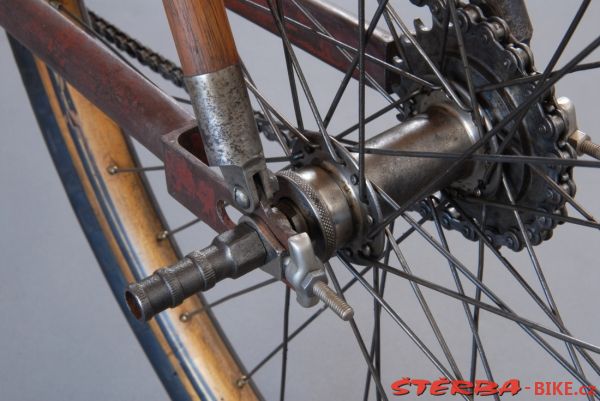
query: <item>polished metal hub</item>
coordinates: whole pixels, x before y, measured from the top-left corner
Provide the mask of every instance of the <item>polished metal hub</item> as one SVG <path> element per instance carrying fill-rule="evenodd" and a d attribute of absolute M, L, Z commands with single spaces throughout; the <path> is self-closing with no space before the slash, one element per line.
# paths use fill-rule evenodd
<path fill-rule="evenodd" d="M 290 220 L 296 230 L 308 232 L 314 243 L 315 250 L 321 259 L 327 259 L 337 250 L 343 250 L 347 256 L 359 256 L 376 257 L 384 251 L 382 234 L 373 238 L 368 235 L 372 226 L 380 222 L 389 210 L 378 196 L 377 191 L 383 191 L 400 205 L 407 201 L 413 194 L 434 178 L 445 173 L 452 161 L 446 159 L 406 157 L 402 158 L 376 151 L 405 151 L 462 153 L 478 140 L 478 133 L 468 113 L 462 112 L 444 100 L 428 104 L 422 112 L 366 141 L 366 148 L 375 151 L 365 156 L 365 169 L 367 181 L 366 200 L 361 200 L 359 194 L 359 173 L 356 154 L 351 154 L 345 147 L 335 142 L 336 148 L 344 162 L 342 164 L 329 160 L 325 151 L 298 145 L 295 150 L 297 156 L 294 168 L 277 173 L 280 188 L 277 197 L 281 209 L 290 216 Z M 481 170 L 475 168 L 475 162 L 465 162 L 461 167 L 445 179 L 438 190 L 454 185 L 460 186 L 467 182 L 477 182 L 472 178 Z"/>

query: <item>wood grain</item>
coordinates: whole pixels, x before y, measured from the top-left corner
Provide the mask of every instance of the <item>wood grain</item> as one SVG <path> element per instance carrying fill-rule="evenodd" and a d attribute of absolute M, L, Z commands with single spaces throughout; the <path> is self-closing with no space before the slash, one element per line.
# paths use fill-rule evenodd
<path fill-rule="evenodd" d="M 191 76 L 214 72 L 239 62 L 239 56 L 236 49 L 230 25 L 227 17 L 223 0 L 163 0 L 164 6 L 185 76 Z"/>

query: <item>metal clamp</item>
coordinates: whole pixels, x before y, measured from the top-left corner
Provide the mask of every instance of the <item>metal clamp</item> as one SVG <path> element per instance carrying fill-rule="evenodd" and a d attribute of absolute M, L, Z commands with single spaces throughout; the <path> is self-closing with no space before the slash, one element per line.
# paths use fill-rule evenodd
<path fill-rule="evenodd" d="M 217 71 L 200 75 L 185 77 L 185 82 L 200 126 L 207 158 L 210 166 L 219 167 L 224 178 L 227 183 L 237 207 L 246 213 L 254 211 L 262 200 L 270 200 L 277 187 L 277 182 L 273 174 L 267 169 L 260 138 L 248 95 L 241 67 L 236 64 Z"/>

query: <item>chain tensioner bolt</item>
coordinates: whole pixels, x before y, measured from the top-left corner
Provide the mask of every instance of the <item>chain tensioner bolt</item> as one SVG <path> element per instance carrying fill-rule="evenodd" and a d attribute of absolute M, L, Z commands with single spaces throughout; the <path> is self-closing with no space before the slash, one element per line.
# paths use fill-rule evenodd
<path fill-rule="evenodd" d="M 595 143 L 591 140 L 590 136 L 579 130 L 575 130 L 567 139 L 569 144 L 574 147 L 579 156 L 584 154 L 600 160 L 600 145 Z"/>
<path fill-rule="evenodd" d="M 590 156 L 600 160 L 600 145 L 593 142 L 589 139 L 588 140 L 583 142 L 580 146 L 582 153 L 583 153 Z"/>

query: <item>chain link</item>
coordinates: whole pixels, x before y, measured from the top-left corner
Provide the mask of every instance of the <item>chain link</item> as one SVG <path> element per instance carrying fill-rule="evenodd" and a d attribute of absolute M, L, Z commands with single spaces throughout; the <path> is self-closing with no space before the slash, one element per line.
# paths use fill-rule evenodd
<path fill-rule="evenodd" d="M 176 86 L 182 88 L 184 87 L 182 69 L 173 62 L 156 52 L 143 45 L 128 35 L 93 12 L 89 11 L 89 15 L 92 29 L 99 35 L 120 50 L 124 52 L 129 56 L 136 59 L 142 65 L 148 67 Z"/>

